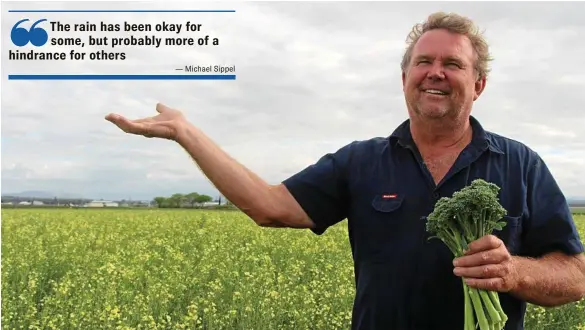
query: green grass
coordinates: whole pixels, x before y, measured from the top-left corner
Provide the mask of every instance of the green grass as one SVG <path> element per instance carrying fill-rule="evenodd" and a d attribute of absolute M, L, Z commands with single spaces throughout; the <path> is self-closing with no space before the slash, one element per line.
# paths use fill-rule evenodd
<path fill-rule="evenodd" d="M 353 291 L 353 266 L 347 239 L 345 221 L 318 238 L 306 230 L 259 228 L 240 212 L 226 211 L 168 210 L 2 209 L 2 329 L 198 329 L 349 329 Z M 530 307 L 525 329 L 577 329 L 578 324 L 585 328 L 585 312 L 583 302 L 552 309 Z M 583 239 L 585 235 L 585 215 L 578 215 L 576 219 Z"/>
<path fill-rule="evenodd" d="M 583 299 L 582 301 L 555 308 L 545 308 L 532 305 L 528 306 L 525 324 L 526 326 L 526 330 L 546 330 L 557 329 L 561 330 L 570 329 L 585 330 L 585 302 Z M 582 241 L 585 241 L 585 213 L 574 214 L 575 222 L 579 231 Z"/>

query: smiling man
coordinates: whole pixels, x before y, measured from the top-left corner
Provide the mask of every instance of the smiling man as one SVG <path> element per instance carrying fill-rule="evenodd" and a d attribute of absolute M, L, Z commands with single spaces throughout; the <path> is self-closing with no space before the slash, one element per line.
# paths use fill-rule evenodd
<path fill-rule="evenodd" d="M 315 163 L 278 185 L 270 185 L 230 157 L 197 128 L 186 121 L 181 112 L 158 104 L 158 116 L 132 121 L 118 115 L 109 114 L 106 118 L 128 133 L 174 140 L 187 150 L 205 174 L 222 193 L 260 226 L 307 228 L 320 235 L 333 225 L 347 218 L 355 267 L 356 295 L 353 308 L 352 329 L 441 329 L 463 329 L 463 310 L 462 277 L 472 287 L 500 291 L 503 310 L 508 315 L 507 330 L 523 330 L 523 319 L 527 302 L 545 306 L 556 306 L 578 300 L 585 296 L 585 265 L 582 245 L 565 198 L 543 160 L 528 147 L 514 140 L 486 131 L 471 114 L 472 106 L 486 88 L 489 57 L 488 46 L 471 20 L 454 14 L 435 13 L 426 22 L 415 26 L 409 36 L 410 43 L 402 61 L 403 87 L 409 117 L 390 136 L 354 142 L 324 156 Z M 438 240 L 428 240 L 424 220 L 440 197 L 452 195 L 477 177 L 501 186 L 500 199 L 508 213 L 504 230 L 471 243 L 467 255 L 454 261 L 447 247 Z"/>

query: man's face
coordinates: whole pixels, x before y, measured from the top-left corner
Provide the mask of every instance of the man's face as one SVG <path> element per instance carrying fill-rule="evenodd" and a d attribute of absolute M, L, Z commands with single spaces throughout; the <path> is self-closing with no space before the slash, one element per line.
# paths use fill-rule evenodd
<path fill-rule="evenodd" d="M 471 110 L 472 103 L 479 97 L 485 86 L 485 79 L 477 80 L 476 70 L 474 70 L 475 54 L 471 43 L 467 37 L 444 30 L 433 30 L 423 34 L 414 47 L 409 65 L 402 77 L 403 81 L 403 88 L 407 104 L 411 115 L 417 116 L 423 119 L 456 118 L 462 115 L 468 115 Z"/>

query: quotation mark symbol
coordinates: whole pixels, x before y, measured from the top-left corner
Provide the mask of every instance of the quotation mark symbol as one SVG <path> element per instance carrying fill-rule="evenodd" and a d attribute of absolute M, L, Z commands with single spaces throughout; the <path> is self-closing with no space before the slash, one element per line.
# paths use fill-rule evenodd
<path fill-rule="evenodd" d="M 44 21 L 47 21 L 47 19 L 41 19 L 33 23 L 29 30 L 19 26 L 22 22 L 29 21 L 29 19 L 22 19 L 15 24 L 12 28 L 11 33 L 11 40 L 13 44 L 17 46 L 22 47 L 28 44 L 29 42 L 33 45 L 38 47 L 43 45 L 47 42 L 48 38 L 48 34 L 44 29 L 40 27 L 36 27 L 38 24 Z"/>

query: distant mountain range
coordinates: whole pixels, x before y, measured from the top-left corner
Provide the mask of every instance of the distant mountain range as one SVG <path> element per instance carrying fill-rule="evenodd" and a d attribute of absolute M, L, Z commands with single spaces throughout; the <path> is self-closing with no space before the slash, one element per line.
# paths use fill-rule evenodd
<path fill-rule="evenodd" d="M 2 197 L 6 197 L 10 196 L 11 197 L 30 198 L 49 199 L 53 198 L 70 199 L 87 199 L 84 197 L 73 194 L 65 193 L 56 193 L 45 191 L 38 191 L 32 190 L 30 191 L 26 191 L 15 193 L 2 193 Z"/>

